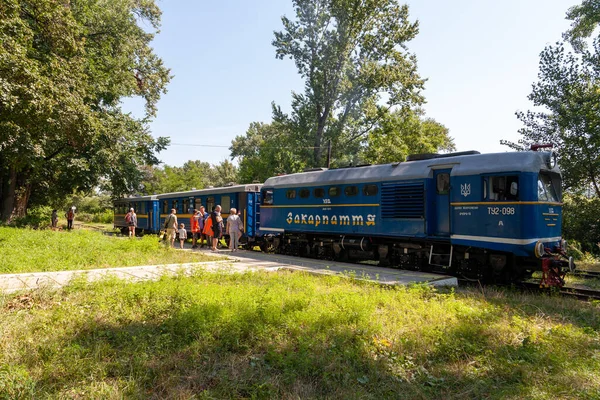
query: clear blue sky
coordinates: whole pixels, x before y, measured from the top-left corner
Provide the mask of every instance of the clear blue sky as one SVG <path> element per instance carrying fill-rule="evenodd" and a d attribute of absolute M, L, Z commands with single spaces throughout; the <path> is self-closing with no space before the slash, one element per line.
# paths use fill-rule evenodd
<path fill-rule="evenodd" d="M 179 166 L 188 160 L 199 160 L 216 164 L 229 158 L 228 147 L 235 136 L 244 134 L 249 124 L 254 121 L 270 122 L 272 100 L 289 111 L 292 90 L 302 91 L 303 84 L 291 60 L 277 60 L 271 43 L 274 30 L 282 30 L 281 15 L 293 16 L 292 0 L 232 0 L 215 2 L 192 0 L 164 1 L 157 2 L 163 11 L 161 32 L 154 41 L 154 49 L 172 71 L 173 79 L 158 105 L 158 115 L 150 126 L 154 136 L 169 136 L 173 144 L 158 156 L 165 164 Z M 408 0 L 411 19 L 420 21 L 420 33 L 408 46 L 417 57 L 420 75 L 428 79 L 425 93 L 427 115 L 448 127 L 459 151 L 474 150 L 487 153 L 508 150 L 499 144 L 499 139 L 518 140 L 518 130 L 521 125 L 514 115 L 516 110 L 526 110 L 532 107 L 527 97 L 537 76 L 539 56 L 545 45 L 555 43 L 570 24 L 563 17 L 568 8 L 580 2 L 573 0 Z M 125 109 L 137 112 L 140 108 L 140 101 L 125 101 Z M 206 144 L 224 147 L 193 147 L 188 144 Z"/>

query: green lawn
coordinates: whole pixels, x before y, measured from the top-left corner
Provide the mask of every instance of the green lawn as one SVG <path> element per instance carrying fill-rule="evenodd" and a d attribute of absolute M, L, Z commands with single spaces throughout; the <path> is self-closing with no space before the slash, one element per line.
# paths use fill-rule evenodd
<path fill-rule="evenodd" d="M 600 399 L 600 305 L 557 297 L 535 296 L 484 288 L 483 294 L 473 289 L 441 293 L 422 287 L 390 289 L 337 277 L 316 277 L 302 273 L 274 273 L 216 274 L 199 271 L 193 276 L 164 277 L 159 281 L 128 284 L 114 279 L 95 283 L 77 282 L 63 289 L 0 297 L 0 398 L 75 398 L 270 399 Z"/>
<path fill-rule="evenodd" d="M 0 273 L 11 273 L 86 269 L 194 262 L 214 260 L 219 258 L 196 253 L 176 251 L 159 244 L 156 236 L 150 235 L 140 238 L 130 239 L 105 235 L 97 231 L 81 229 L 69 231 L 35 230 L 0 227 Z"/>

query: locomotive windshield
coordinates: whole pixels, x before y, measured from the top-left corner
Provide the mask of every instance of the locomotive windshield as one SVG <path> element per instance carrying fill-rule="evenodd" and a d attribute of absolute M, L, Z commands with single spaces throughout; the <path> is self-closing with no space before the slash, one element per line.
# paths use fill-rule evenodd
<path fill-rule="evenodd" d="M 550 175 L 545 173 L 540 173 L 538 180 L 538 201 L 542 201 L 559 202 L 559 196 L 555 186 L 555 182 Z"/>

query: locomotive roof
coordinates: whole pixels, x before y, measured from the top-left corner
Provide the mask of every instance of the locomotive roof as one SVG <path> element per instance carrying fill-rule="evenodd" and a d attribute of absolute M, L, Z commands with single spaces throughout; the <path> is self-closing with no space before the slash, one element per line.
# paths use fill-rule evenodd
<path fill-rule="evenodd" d="M 419 179 L 432 177 L 432 170 L 437 169 L 452 168 L 451 175 L 458 176 L 505 172 L 539 172 L 541 169 L 559 173 L 558 166 L 551 170 L 547 164 L 551 156 L 551 152 L 528 152 L 513 152 L 482 154 L 472 154 L 397 163 L 313 171 L 273 177 L 266 180 L 264 187 L 291 187 L 311 185 L 320 185 L 336 183 L 359 183 L 374 181 L 385 181 Z"/>
<path fill-rule="evenodd" d="M 160 194 L 156 197 L 160 199 L 166 198 L 185 197 L 201 196 L 203 195 L 220 194 L 232 193 L 247 192 L 259 192 L 263 184 L 248 184 L 246 185 L 237 185 L 222 187 L 213 188 L 209 188 L 197 190 L 177 192 Z"/>

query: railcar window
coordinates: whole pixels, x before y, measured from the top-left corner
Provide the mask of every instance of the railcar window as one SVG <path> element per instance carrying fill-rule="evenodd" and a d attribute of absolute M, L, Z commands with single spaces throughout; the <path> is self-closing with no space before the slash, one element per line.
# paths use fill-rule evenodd
<path fill-rule="evenodd" d="M 544 174 L 540 174 L 538 180 L 538 201 L 545 201 L 558 202 L 560 197 L 557 194 L 551 178 L 549 175 Z"/>
<path fill-rule="evenodd" d="M 358 194 L 358 187 L 356 186 L 347 186 L 346 188 L 345 186 L 344 192 L 346 196 L 354 196 Z"/>
<path fill-rule="evenodd" d="M 181 212 L 178 207 L 179 207 L 179 201 L 177 200 L 173 200 L 172 207 L 173 208 L 178 212 L 176 213 L 181 213 Z"/>
<path fill-rule="evenodd" d="M 518 182 L 518 176 L 509 175 L 511 176 L 491 176 L 484 179 L 484 199 L 494 201 L 511 201 L 519 199 Z"/>
<path fill-rule="evenodd" d="M 450 185 L 450 177 L 449 173 L 441 173 L 437 175 L 436 182 L 436 189 L 438 194 L 447 194 L 449 193 Z"/>
<path fill-rule="evenodd" d="M 221 199 L 221 204 L 222 210 L 220 210 L 224 213 L 228 213 L 230 211 L 231 205 L 231 200 L 230 196 L 222 196 Z"/>
<path fill-rule="evenodd" d="M 290 199 L 295 199 L 296 197 L 296 190 L 287 190 L 286 195 L 287 198 Z"/>
<path fill-rule="evenodd" d="M 214 197 L 209 197 L 207 198 L 207 202 L 206 211 L 208 212 L 212 212 L 214 208 L 215 204 L 215 200 Z"/>
<path fill-rule="evenodd" d="M 266 190 L 264 191 L 263 192 L 263 199 L 262 203 L 265 204 L 269 205 L 273 204 L 273 191 L 271 190 Z"/>
<path fill-rule="evenodd" d="M 184 213 L 188 213 L 189 211 L 189 206 L 190 202 L 189 199 L 184 199 L 183 202 L 183 208 L 182 212 Z"/>
<path fill-rule="evenodd" d="M 366 196 L 373 196 L 377 194 L 378 193 L 378 189 L 377 185 L 371 184 L 372 185 L 367 185 L 363 186 L 363 194 Z"/>
<path fill-rule="evenodd" d="M 202 205 L 201 200 L 200 198 L 196 198 L 194 201 L 194 208 L 197 210 L 199 210 L 200 206 Z"/>
<path fill-rule="evenodd" d="M 310 195 L 310 190 L 308 189 L 301 189 L 299 193 L 301 199 L 302 198 L 308 198 Z"/>
<path fill-rule="evenodd" d="M 339 187 L 334 186 L 329 188 L 328 193 L 330 197 L 336 197 L 340 195 L 341 191 Z"/>
<path fill-rule="evenodd" d="M 169 201 L 165 200 L 164 199 L 163 204 L 162 210 L 163 214 L 167 214 L 169 213 L 168 206 L 168 202 Z"/>
<path fill-rule="evenodd" d="M 324 189 L 322 188 L 318 188 L 314 189 L 314 196 L 317 198 L 323 198 L 324 196 Z"/>

